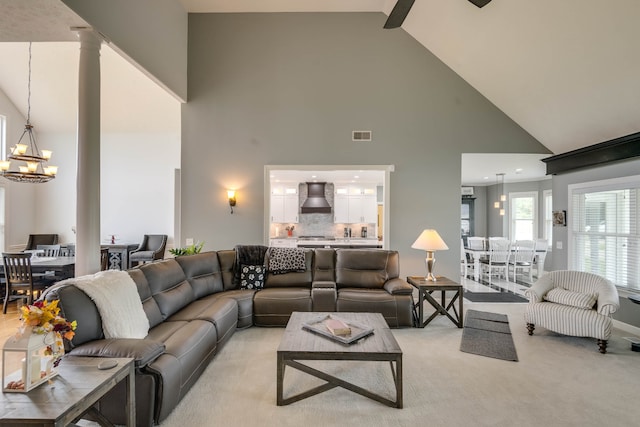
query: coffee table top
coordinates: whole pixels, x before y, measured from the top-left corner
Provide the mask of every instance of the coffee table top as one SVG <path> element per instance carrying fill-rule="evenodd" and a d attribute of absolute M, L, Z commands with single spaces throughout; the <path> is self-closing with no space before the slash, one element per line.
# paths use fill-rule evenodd
<path fill-rule="evenodd" d="M 295 312 L 291 315 L 277 353 L 294 353 L 308 356 L 315 355 L 322 357 L 341 355 L 345 358 L 352 356 L 356 359 L 365 360 L 367 356 L 394 355 L 402 354 L 400 347 L 383 317 L 380 313 L 351 313 L 343 312 L 337 313 L 315 312 Z M 303 324 L 330 314 L 336 317 L 373 328 L 374 333 L 351 344 L 344 344 L 302 328 Z"/>

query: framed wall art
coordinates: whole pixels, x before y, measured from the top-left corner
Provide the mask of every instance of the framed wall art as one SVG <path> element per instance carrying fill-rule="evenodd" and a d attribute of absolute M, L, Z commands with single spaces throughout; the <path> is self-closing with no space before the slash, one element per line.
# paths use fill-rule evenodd
<path fill-rule="evenodd" d="M 553 211 L 553 225 L 556 226 L 566 226 L 566 210 L 561 210 L 557 211 Z"/>

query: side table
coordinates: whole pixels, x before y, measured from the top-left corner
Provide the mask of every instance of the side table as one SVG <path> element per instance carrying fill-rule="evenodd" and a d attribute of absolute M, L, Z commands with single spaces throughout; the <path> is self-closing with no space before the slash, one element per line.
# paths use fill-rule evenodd
<path fill-rule="evenodd" d="M 136 426 L 135 398 L 134 358 L 110 358 L 65 356 L 57 369 L 59 373 L 49 384 L 45 383 L 26 393 L 0 393 L 0 425 L 25 425 L 56 427 L 69 426 L 88 412 L 95 417 L 100 425 L 105 426 L 111 425 L 107 419 L 92 406 L 120 381 L 126 381 L 127 406 L 123 408 L 127 415 L 127 427 Z M 99 364 L 106 361 L 117 362 L 117 366 L 103 370 L 98 369 Z"/>
<path fill-rule="evenodd" d="M 429 323 L 439 314 L 445 315 L 459 328 L 463 328 L 463 286 L 443 276 L 437 276 L 435 282 L 427 281 L 421 276 L 409 276 L 406 281 L 418 289 L 418 301 L 414 306 L 414 314 L 416 327 L 424 328 Z M 426 299 L 436 310 L 428 319 L 424 320 L 424 302 Z M 455 293 L 450 302 L 446 305 L 446 291 L 454 291 Z M 441 291 L 441 303 L 439 303 L 431 294 L 435 291 Z M 458 302 L 458 309 L 457 311 L 455 305 L 456 299 Z M 454 317 L 449 312 L 452 308 Z M 416 308 L 419 310 L 416 315 Z"/>

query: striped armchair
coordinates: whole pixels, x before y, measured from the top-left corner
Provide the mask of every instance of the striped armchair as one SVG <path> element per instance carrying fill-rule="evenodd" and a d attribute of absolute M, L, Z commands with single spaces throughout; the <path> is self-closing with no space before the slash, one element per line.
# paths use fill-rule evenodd
<path fill-rule="evenodd" d="M 592 337 L 598 340 L 599 350 L 602 354 L 606 353 L 607 341 L 611 335 L 612 329 L 612 320 L 611 316 L 619 307 L 619 299 L 616 287 L 608 280 L 595 274 L 577 271 L 553 271 L 543 275 L 525 293 L 529 300 L 524 315 L 529 335 L 532 335 L 536 325 L 564 335 L 583 337 Z"/>

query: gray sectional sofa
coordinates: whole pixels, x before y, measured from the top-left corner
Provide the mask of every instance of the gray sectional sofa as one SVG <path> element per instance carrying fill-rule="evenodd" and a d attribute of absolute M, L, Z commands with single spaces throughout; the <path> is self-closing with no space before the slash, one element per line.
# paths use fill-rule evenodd
<path fill-rule="evenodd" d="M 285 326 L 293 311 L 380 312 L 391 327 L 410 327 L 413 323 L 413 287 L 399 277 L 399 256 L 397 252 L 377 249 L 307 249 L 304 253 L 305 269 L 281 274 L 266 274 L 263 289 L 240 289 L 236 279 L 239 267 L 235 250 L 224 250 L 174 258 L 143 265 L 127 271 L 136 285 L 150 328 L 145 339 L 105 339 L 99 313 L 93 301 L 82 291 L 72 284 L 55 287 L 44 296 L 49 300 L 58 299 L 63 316 L 78 322 L 75 338 L 69 343 L 68 354 L 82 356 L 135 357 L 137 426 L 150 426 L 165 419 L 185 395 L 219 350 L 232 336 L 236 330 L 253 326 Z M 115 423 L 124 423 L 124 385 L 120 384 L 100 402 L 100 411 Z"/>

